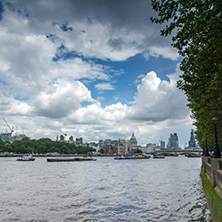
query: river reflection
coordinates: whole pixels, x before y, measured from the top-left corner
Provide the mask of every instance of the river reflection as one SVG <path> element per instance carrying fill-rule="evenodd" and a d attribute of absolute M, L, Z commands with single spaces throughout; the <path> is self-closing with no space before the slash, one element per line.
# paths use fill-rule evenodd
<path fill-rule="evenodd" d="M 97 161 L 83 162 L 60 162 L 48 163 L 45 158 L 38 158 L 33 162 L 17 162 L 15 158 L 0 158 L 1 179 L 0 182 L 0 198 L 1 202 L 0 215 L 1 221 L 94 221 L 179 221 L 183 222 L 188 221 L 212 221 L 203 190 L 200 176 L 201 158 L 187 158 L 183 156 L 177 157 L 167 157 L 163 159 L 121 160 L 116 160 L 112 157 L 98 157 Z"/>

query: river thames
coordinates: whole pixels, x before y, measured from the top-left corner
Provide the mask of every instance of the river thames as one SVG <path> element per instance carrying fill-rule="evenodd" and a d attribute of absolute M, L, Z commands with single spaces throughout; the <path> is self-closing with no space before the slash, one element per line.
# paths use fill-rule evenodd
<path fill-rule="evenodd" d="M 201 158 L 189 158 L 182 156 L 177 157 L 167 157 L 164 159 L 120 160 L 116 160 L 112 157 L 97 157 L 97 161 L 77 162 L 55 162 L 51 163 L 47 162 L 45 157 L 37 157 L 34 162 L 18 162 L 15 157 L 4 158 L 0 158 L 0 168 L 1 172 L 0 189 L 0 204 L 1 202 L 0 215 L 1 221 L 40 221 L 38 222 L 99 221 L 169 221 L 183 222 L 192 221 L 213 221 L 208 207 L 202 186 L 200 174 L 201 164 Z"/>

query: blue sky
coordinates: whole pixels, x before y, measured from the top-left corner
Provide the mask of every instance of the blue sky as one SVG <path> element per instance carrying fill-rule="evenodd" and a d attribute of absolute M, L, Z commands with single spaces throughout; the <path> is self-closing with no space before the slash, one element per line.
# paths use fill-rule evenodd
<path fill-rule="evenodd" d="M 97 141 L 101 139 L 129 139 L 133 131 L 139 144 L 158 143 L 160 139 L 168 140 L 170 133 L 178 133 L 180 143 L 182 147 L 188 142 L 193 120 L 190 119 L 190 112 L 186 105 L 186 96 L 175 86 L 181 72 L 178 67 L 181 60 L 177 52 L 171 45 L 171 38 L 159 36 L 161 26 L 150 22 L 150 17 L 155 15 L 150 2 L 146 0 L 122 0 L 118 1 L 98 0 L 65 0 L 47 0 L 31 1 L 23 0 L 1 0 L 0 13 L 0 116 L 6 119 L 9 124 L 17 129 L 14 133 L 20 133 L 24 132 L 33 139 L 48 137 L 54 140 L 61 129 L 74 137 L 83 137 L 84 141 Z M 0 125 L 0 133 L 8 130 L 3 119 Z"/>
<path fill-rule="evenodd" d="M 137 55 L 133 56 L 124 61 L 119 61 L 115 62 L 111 61 L 93 60 L 95 63 L 99 63 L 105 66 L 108 66 L 111 70 L 115 70 L 112 76 L 110 83 L 113 88 L 111 89 L 104 90 L 101 92 L 95 89 L 95 81 L 91 84 L 86 84 L 91 91 L 94 98 L 100 97 L 102 94 L 105 99 L 101 101 L 102 107 L 113 104 L 118 101 L 122 103 L 130 104 L 137 90 L 137 86 L 141 81 L 141 80 L 148 72 L 152 71 L 156 72 L 158 77 L 162 80 L 170 81 L 167 76 L 175 72 L 175 69 L 180 61 L 180 58 L 174 60 L 159 58 L 150 57 L 148 61 L 141 53 Z M 97 81 L 99 83 L 103 81 Z"/>

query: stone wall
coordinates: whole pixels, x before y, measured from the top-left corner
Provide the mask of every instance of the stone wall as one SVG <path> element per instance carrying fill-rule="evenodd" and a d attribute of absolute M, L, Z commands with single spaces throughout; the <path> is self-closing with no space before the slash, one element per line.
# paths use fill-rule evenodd
<path fill-rule="evenodd" d="M 207 201 L 209 205 L 212 216 L 213 216 L 214 222 L 221 222 L 222 220 L 222 159 L 220 158 L 216 158 L 204 157 L 203 155 L 202 160 L 202 164 L 201 175 L 203 187 L 206 195 Z"/>
<path fill-rule="evenodd" d="M 217 186 L 222 192 L 222 158 L 212 158 L 203 156 L 202 159 L 202 166 L 204 170 L 204 172 L 214 188 L 215 187 Z M 221 197 L 222 199 L 222 196 Z"/>

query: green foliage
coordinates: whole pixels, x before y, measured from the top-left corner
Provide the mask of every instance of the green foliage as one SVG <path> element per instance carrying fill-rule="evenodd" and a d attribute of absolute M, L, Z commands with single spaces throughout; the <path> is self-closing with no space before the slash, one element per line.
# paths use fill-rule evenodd
<path fill-rule="evenodd" d="M 214 141 L 214 132 L 212 118 L 216 117 L 218 120 L 218 141 L 221 146 L 222 144 L 222 55 L 222 15 L 221 11 L 222 7 L 222 0 L 196 0 L 192 1 L 188 0 L 171 0 L 152 0 L 153 9 L 158 12 L 158 18 L 151 18 L 151 22 L 160 23 L 168 22 L 165 28 L 161 31 L 161 35 L 166 36 L 174 34 L 172 38 L 173 42 L 173 47 L 177 48 L 179 53 L 183 58 L 180 67 L 183 73 L 178 82 L 178 88 L 184 91 L 188 100 L 188 105 L 192 113 L 191 117 L 195 120 L 194 124 L 197 128 L 196 133 L 196 137 L 201 145 L 206 138 L 212 149 Z"/>
<path fill-rule="evenodd" d="M 34 153 L 43 154 L 47 153 L 56 152 L 63 154 L 76 154 L 74 153 L 81 154 L 86 154 L 89 152 L 95 151 L 96 150 L 89 147 L 76 147 L 75 144 L 53 141 L 52 140 L 48 138 L 44 138 L 37 140 L 30 140 L 26 138 L 25 138 L 19 141 L 17 140 L 10 144 L 4 143 L 5 142 L 0 140 L 0 148 L 2 152 L 12 152 L 20 154 L 29 153 Z"/>
<path fill-rule="evenodd" d="M 4 148 L 5 144 L 5 143 L 0 136 L 0 150 L 2 150 Z"/>
<path fill-rule="evenodd" d="M 105 152 L 104 149 L 101 149 L 97 151 L 100 152 L 102 154 L 106 153 Z"/>

